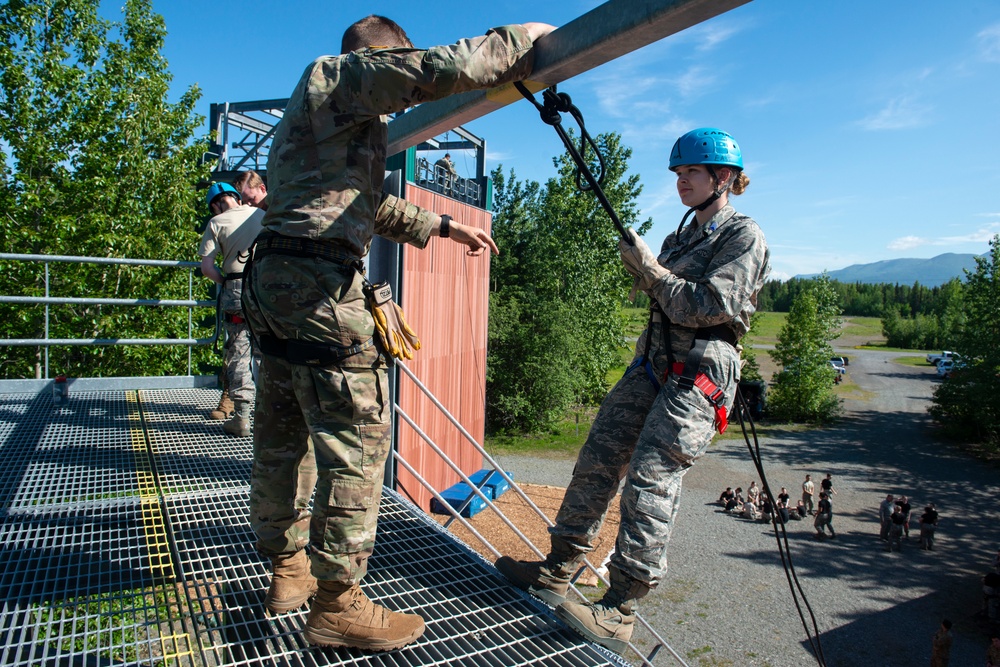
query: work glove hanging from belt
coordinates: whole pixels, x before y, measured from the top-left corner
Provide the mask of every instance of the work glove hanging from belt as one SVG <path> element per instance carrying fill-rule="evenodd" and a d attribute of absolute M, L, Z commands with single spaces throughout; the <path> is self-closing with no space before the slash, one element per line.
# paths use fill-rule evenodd
<path fill-rule="evenodd" d="M 658 263 L 656 256 L 642 239 L 632 228 L 627 230 L 632 242 L 631 246 L 624 238 L 619 241 L 619 246 L 621 257 L 626 269 L 635 278 L 629 298 L 633 302 L 637 291 L 648 291 L 670 272 Z"/>
<path fill-rule="evenodd" d="M 421 346 L 420 342 L 415 333 L 405 321 L 403 311 L 392 299 L 391 287 L 387 282 L 376 285 L 369 285 L 366 289 L 374 320 L 376 330 L 386 351 L 398 359 L 413 359 L 413 350 L 419 350 Z"/>

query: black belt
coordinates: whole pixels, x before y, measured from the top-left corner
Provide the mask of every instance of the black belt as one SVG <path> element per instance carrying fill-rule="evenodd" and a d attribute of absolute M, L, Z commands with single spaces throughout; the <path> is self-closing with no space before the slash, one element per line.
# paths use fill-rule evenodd
<path fill-rule="evenodd" d="M 244 272 L 240 271 L 242 272 L 226 274 L 223 278 L 223 283 L 237 279 L 242 280 L 244 276 Z"/>
<path fill-rule="evenodd" d="M 697 329 L 695 336 L 695 340 L 721 340 L 736 348 L 739 340 L 734 331 L 725 324 L 721 324 L 710 327 L 701 328 Z"/>
<path fill-rule="evenodd" d="M 267 355 L 285 358 L 290 364 L 320 367 L 327 367 L 335 364 L 343 359 L 371 348 L 375 341 L 371 338 L 364 342 L 348 347 L 290 339 L 282 339 L 269 335 L 260 335 L 258 339 L 261 352 Z"/>
<path fill-rule="evenodd" d="M 361 263 L 362 258 L 350 252 L 338 243 L 331 241 L 319 241 L 282 235 L 274 232 L 266 231 L 257 236 L 254 248 L 254 259 L 259 259 L 269 254 L 279 254 L 303 257 L 315 257 L 346 265 L 353 265 Z"/>

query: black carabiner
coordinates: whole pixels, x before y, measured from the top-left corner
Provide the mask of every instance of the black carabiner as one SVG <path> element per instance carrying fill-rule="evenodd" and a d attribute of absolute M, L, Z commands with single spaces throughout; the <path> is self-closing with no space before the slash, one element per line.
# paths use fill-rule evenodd
<path fill-rule="evenodd" d="M 539 110 L 543 122 L 554 127 L 577 167 L 576 180 L 578 188 L 582 191 L 593 191 L 608 214 L 621 236 L 629 245 L 634 245 L 631 237 L 622 223 L 602 188 L 602 184 L 606 170 L 604 159 L 596 143 L 586 130 L 582 114 L 573 104 L 569 95 L 557 92 L 555 86 L 547 88 L 543 93 L 544 105 L 538 103 L 531 92 L 520 82 L 513 83 L 520 93 Z M 570 113 L 579 125 L 581 133 L 581 146 L 578 150 L 561 124 L 561 115 L 564 111 Z M 600 177 L 595 177 L 585 158 L 587 144 L 591 146 L 597 156 L 600 167 Z M 587 181 L 586 187 L 580 182 L 581 174 Z"/>

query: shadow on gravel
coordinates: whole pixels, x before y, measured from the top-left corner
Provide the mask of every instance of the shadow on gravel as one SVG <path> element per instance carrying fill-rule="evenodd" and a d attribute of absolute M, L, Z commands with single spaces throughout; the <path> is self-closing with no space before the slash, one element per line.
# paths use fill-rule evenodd
<path fill-rule="evenodd" d="M 793 498 L 806 472 L 818 482 L 827 471 L 856 498 L 871 499 L 870 506 L 845 507 L 843 497 L 834 501 L 834 528 L 848 524 L 855 529 L 838 529 L 837 539 L 814 539 L 811 519 L 789 523 L 788 533 L 795 569 L 809 596 L 809 581 L 826 580 L 826 585 L 842 587 L 846 596 L 858 595 L 887 605 L 882 611 L 861 608 L 854 614 L 843 614 L 832 623 L 824 621 L 820 627 L 838 626 L 821 635 L 828 664 L 890 666 L 915 664 L 914 657 L 929 654 L 930 640 L 943 616 L 952 618 L 958 631 L 984 632 L 980 578 L 988 571 L 1000 540 L 996 498 L 998 466 L 979 462 L 934 439 L 928 416 L 855 409 L 835 426 L 802 433 L 778 433 L 760 444 L 766 473 L 769 463 L 800 470 L 803 475 L 794 481 Z M 887 493 L 908 495 L 913 505 L 910 536 L 899 552 L 887 552 L 878 537 L 877 504 Z M 935 503 L 941 515 L 935 551 L 920 550 L 918 518 L 929 501 Z M 726 553 L 727 557 L 775 565 L 773 532 L 761 523 L 761 529 L 771 538 L 769 550 Z M 747 458 L 746 448 L 729 447 L 717 455 L 735 458 Z M 831 656 L 850 657 L 847 662 L 830 661 Z M 786 482 L 769 478 L 772 488 Z M 875 641 L 858 643 L 858 637 L 872 637 Z M 778 562 L 775 576 L 784 577 Z M 1000 630 L 995 624 L 986 631 Z M 825 611 L 814 609 L 818 617 Z"/>

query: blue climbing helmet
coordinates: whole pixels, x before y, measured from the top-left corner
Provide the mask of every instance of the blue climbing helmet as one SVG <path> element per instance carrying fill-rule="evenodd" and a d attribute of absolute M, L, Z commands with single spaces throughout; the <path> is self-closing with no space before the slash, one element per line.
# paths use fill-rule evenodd
<path fill-rule="evenodd" d="M 743 170 L 743 163 L 741 151 L 737 143 L 730 134 L 720 129 L 706 127 L 696 129 L 688 132 L 677 139 L 671 151 L 669 161 L 669 169 L 674 170 L 677 166 L 702 164 L 709 165 L 724 165 Z"/>
<path fill-rule="evenodd" d="M 238 202 L 242 203 L 242 198 L 239 192 L 233 186 L 228 183 L 222 182 L 218 182 L 212 184 L 209 188 L 206 195 L 206 203 L 210 210 L 212 204 L 219 196 L 227 194 L 235 197 Z"/>

